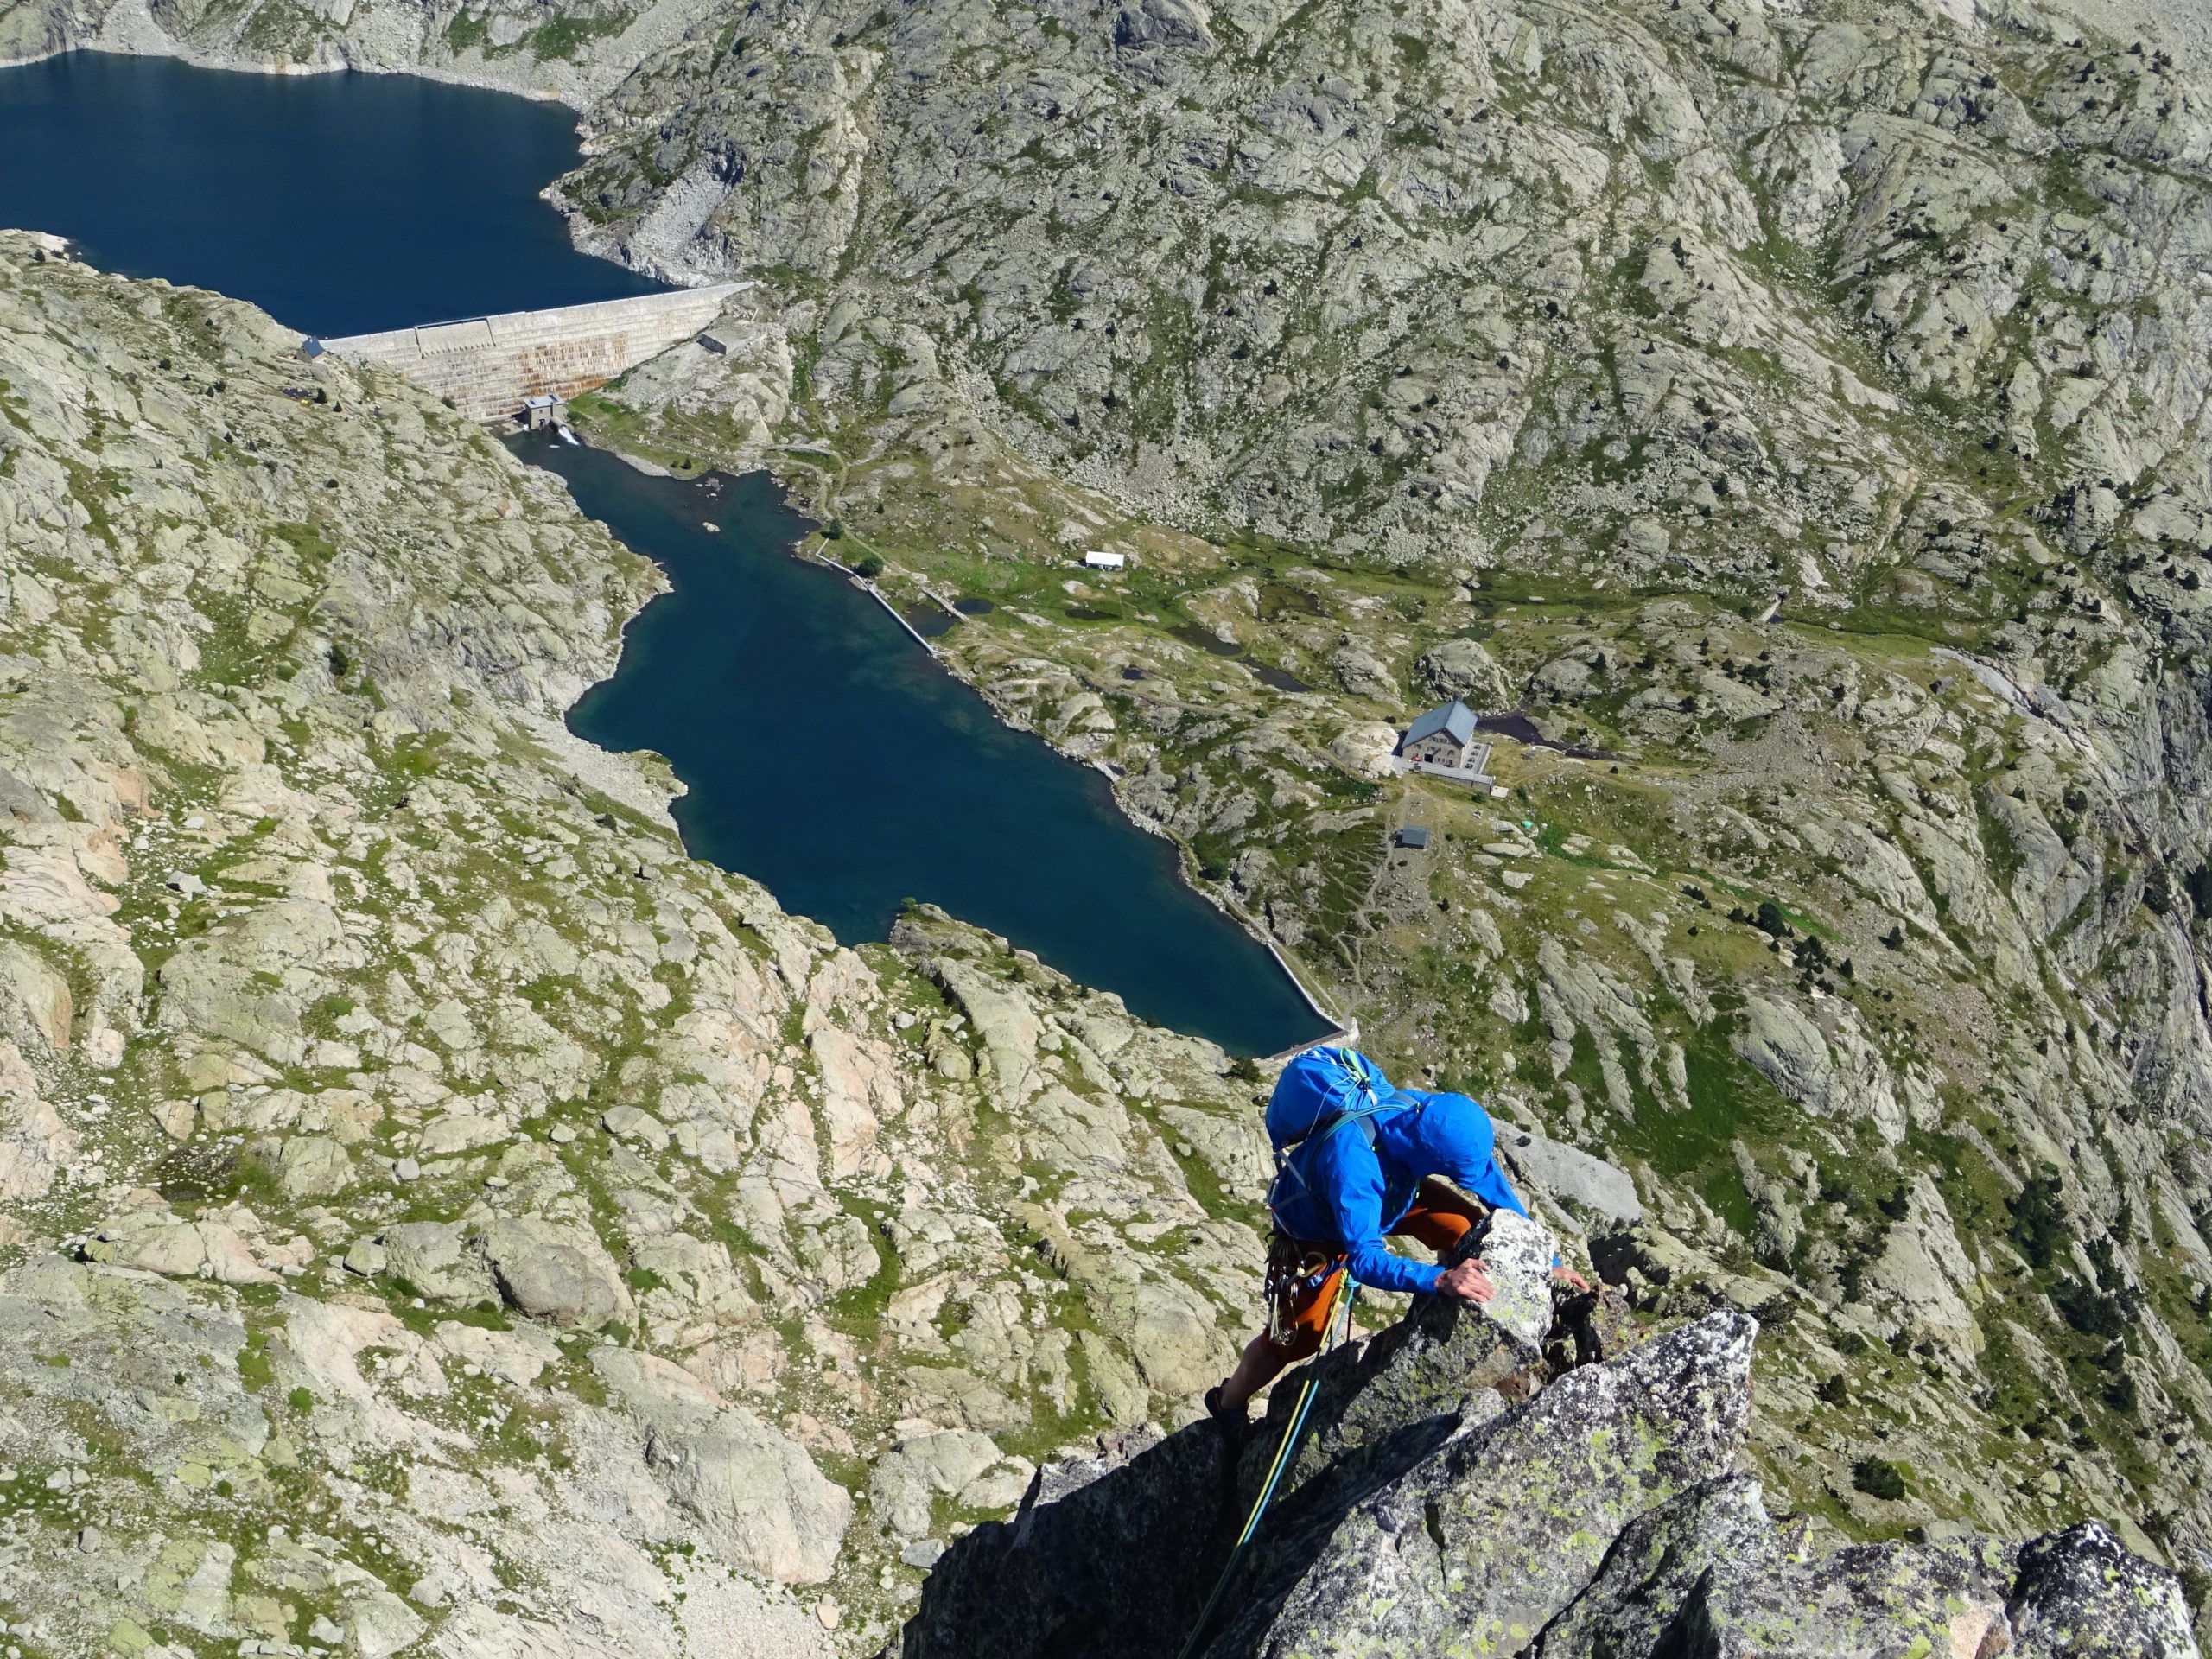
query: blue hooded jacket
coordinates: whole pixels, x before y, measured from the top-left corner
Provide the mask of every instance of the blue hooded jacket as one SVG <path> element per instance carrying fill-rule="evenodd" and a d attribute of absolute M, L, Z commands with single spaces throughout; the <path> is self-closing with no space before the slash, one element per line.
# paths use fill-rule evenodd
<path fill-rule="evenodd" d="M 1289 1160 L 1303 1179 L 1280 1206 L 1276 1220 L 1293 1236 L 1343 1249 L 1354 1280 L 1378 1290 L 1431 1294 L 1442 1269 L 1393 1255 L 1384 1243 L 1385 1236 L 1409 1211 L 1423 1178 L 1445 1176 L 1489 1205 L 1528 1214 L 1494 1160 L 1495 1127 L 1482 1106 L 1466 1096 L 1396 1090 L 1391 1103 L 1364 1120 L 1346 1123 L 1296 1148 Z M 1372 1143 L 1362 1127 L 1372 1125 Z"/>

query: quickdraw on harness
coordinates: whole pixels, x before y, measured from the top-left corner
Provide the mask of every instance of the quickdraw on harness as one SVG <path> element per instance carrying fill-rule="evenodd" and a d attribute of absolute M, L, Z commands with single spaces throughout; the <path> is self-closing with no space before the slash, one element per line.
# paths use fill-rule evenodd
<path fill-rule="evenodd" d="M 1269 1243 L 1262 1293 L 1267 1313 L 1267 1331 L 1269 1339 L 1279 1347 L 1288 1347 L 1294 1338 L 1290 1319 L 1302 1289 L 1315 1288 L 1342 1265 L 1342 1256 L 1322 1246 L 1294 1238 L 1278 1226 Z"/>

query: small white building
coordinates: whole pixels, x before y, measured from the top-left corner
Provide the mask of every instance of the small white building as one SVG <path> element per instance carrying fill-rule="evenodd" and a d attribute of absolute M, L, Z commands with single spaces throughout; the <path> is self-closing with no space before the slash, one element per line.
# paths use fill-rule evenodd
<path fill-rule="evenodd" d="M 1086 553 L 1084 561 L 1085 567 L 1095 569 L 1117 571 L 1124 569 L 1127 563 L 1127 555 L 1095 550 Z"/>
<path fill-rule="evenodd" d="M 530 429 L 536 430 L 548 426 L 559 424 L 566 411 L 565 401 L 553 393 L 525 397 L 519 416 Z"/>

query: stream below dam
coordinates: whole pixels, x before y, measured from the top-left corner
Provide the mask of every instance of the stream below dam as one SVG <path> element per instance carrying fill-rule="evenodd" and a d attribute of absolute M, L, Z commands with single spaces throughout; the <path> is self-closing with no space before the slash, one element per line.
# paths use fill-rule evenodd
<path fill-rule="evenodd" d="M 573 728 L 606 747 L 662 752 L 688 787 L 673 812 L 691 853 L 763 882 L 786 907 L 823 922 L 846 944 L 884 938 L 903 899 L 925 900 L 1001 934 L 1080 982 L 1120 994 L 1134 1014 L 1245 1053 L 1266 1054 L 1325 1034 L 1325 1022 L 1261 943 L 1180 880 L 1173 849 L 1121 814 L 1103 777 L 1003 724 L 869 597 L 834 570 L 787 556 L 806 525 L 766 474 L 652 479 L 612 455 L 539 434 L 512 440 L 516 454 L 563 477 L 582 509 L 664 569 L 673 586 L 631 623 L 618 673 L 572 711 Z M 148 59 L 76 53 L 0 72 L 0 226 L 62 234 L 102 269 L 207 287 L 258 304 L 289 327 L 325 336 L 659 291 L 648 278 L 576 251 L 538 190 L 579 160 L 571 114 L 556 105 L 398 76 L 253 76 Z"/>

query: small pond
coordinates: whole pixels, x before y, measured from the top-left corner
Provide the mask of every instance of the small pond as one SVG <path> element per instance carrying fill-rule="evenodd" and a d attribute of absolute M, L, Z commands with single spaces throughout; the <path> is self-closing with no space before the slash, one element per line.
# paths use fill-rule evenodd
<path fill-rule="evenodd" d="M 1177 625 L 1169 630 L 1173 638 L 1216 657 L 1234 658 L 1243 655 L 1243 647 L 1235 641 L 1223 639 L 1208 629 L 1196 623 Z"/>

